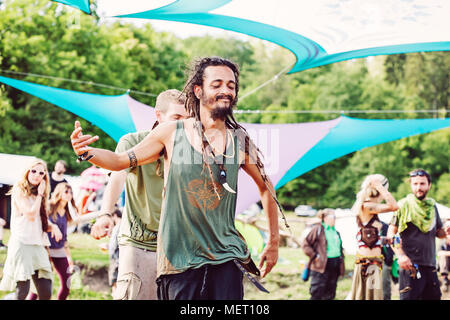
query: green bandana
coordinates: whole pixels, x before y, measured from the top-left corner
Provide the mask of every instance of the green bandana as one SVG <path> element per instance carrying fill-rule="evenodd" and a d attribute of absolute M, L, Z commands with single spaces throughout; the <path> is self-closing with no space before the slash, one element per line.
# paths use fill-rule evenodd
<path fill-rule="evenodd" d="M 413 194 L 409 194 L 407 197 L 399 201 L 399 205 L 400 209 L 394 213 L 394 218 L 398 223 L 398 232 L 400 233 L 407 228 L 407 223 L 410 222 L 414 224 L 421 232 L 425 233 L 429 232 L 433 222 L 435 218 L 435 200 L 431 198 L 427 198 L 423 200 L 417 199 Z"/>

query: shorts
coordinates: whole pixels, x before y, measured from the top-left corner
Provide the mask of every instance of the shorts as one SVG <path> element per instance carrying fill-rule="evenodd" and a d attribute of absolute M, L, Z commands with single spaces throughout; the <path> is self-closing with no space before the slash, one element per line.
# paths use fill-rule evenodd
<path fill-rule="evenodd" d="M 157 300 L 156 270 L 156 252 L 146 250 L 127 245 L 119 245 L 119 263 L 116 287 L 113 293 L 113 300 Z"/>

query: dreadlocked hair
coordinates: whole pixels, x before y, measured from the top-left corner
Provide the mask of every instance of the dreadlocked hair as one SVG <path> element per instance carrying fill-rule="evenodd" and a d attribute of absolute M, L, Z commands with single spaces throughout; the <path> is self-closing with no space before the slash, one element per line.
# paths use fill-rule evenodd
<path fill-rule="evenodd" d="M 210 164 L 208 158 L 212 151 L 212 147 L 206 138 L 203 125 L 200 118 L 200 100 L 195 94 L 194 90 L 195 86 L 203 87 L 204 73 L 206 68 L 212 66 L 226 66 L 234 73 L 235 81 L 235 99 L 231 102 L 230 107 L 225 119 L 225 125 L 227 129 L 231 129 L 238 138 L 239 151 L 243 152 L 249 159 L 252 163 L 256 164 L 261 176 L 278 208 L 284 220 L 286 228 L 289 228 L 281 206 L 272 190 L 270 181 L 265 172 L 264 165 L 261 159 L 262 153 L 258 147 L 253 142 L 245 128 L 238 123 L 234 117 L 233 112 L 233 107 L 237 105 L 239 88 L 239 76 L 240 74 L 238 65 L 229 60 L 219 57 L 205 57 L 199 59 L 194 62 L 189 71 L 188 77 L 183 91 L 186 96 L 185 107 L 187 111 L 195 120 L 194 127 L 202 141 L 203 171 L 205 168 L 208 170 L 211 180 L 214 181 Z M 215 192 L 220 200 L 220 196 L 215 183 L 212 183 Z"/>
<path fill-rule="evenodd" d="M 162 177 L 163 173 L 161 169 L 161 160 L 159 157 L 156 163 L 156 174 L 160 177 Z M 158 120 L 157 122 L 156 120 L 151 130 L 155 129 L 159 124 Z M 165 148 L 162 149 L 160 153 L 160 158 L 163 154 L 164 156 Z"/>

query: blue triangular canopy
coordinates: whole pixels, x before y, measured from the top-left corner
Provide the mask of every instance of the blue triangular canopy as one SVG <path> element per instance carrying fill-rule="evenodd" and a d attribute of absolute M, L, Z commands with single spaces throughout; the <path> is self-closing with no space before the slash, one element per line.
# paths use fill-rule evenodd
<path fill-rule="evenodd" d="M 308 1 L 274 0 L 176 0 L 157 8 L 158 3 L 144 2 L 127 3 L 126 1 L 111 3 L 106 0 L 98 3 L 100 11 L 104 12 L 112 8 L 113 16 L 121 18 L 133 18 L 172 21 L 213 27 L 240 33 L 266 40 L 290 50 L 296 56 L 296 62 L 288 73 L 296 72 L 319 66 L 352 59 L 371 56 L 428 51 L 450 51 L 450 21 L 448 17 L 450 10 L 450 2 L 446 0 L 367 1 L 353 0 L 338 1 L 322 0 Z M 54 0 L 80 9 L 86 12 L 90 12 L 88 0 Z"/>
<path fill-rule="evenodd" d="M 101 129 L 115 140 L 118 141 L 125 133 L 137 131 L 128 108 L 127 94 L 112 96 L 94 94 L 74 91 L 51 87 L 0 76 L 0 81 L 8 85 L 44 100 L 73 113 L 89 121 Z"/>
<path fill-rule="evenodd" d="M 426 133 L 443 128 L 450 127 L 450 119 L 419 119 L 397 120 L 378 120 L 358 119 L 342 116 L 340 122 L 333 128 L 329 132 L 325 137 L 314 146 L 300 159 L 294 164 L 276 185 L 276 190 L 288 182 L 315 168 L 333 160 L 358 150 L 414 135 Z"/>
<path fill-rule="evenodd" d="M 374 120 L 358 119 L 342 116 L 332 121 L 313 124 L 305 123 L 303 127 L 309 126 L 304 133 L 304 139 L 297 140 L 298 146 L 309 144 L 302 155 L 297 154 L 289 155 L 293 159 L 282 159 L 285 163 L 290 162 L 289 167 L 281 168 L 285 173 L 275 181 L 277 189 L 288 182 L 313 169 L 337 158 L 361 149 L 414 135 L 421 134 L 444 128 L 450 127 L 450 119 Z M 150 129 L 153 121 L 143 121 L 146 128 L 136 121 L 150 119 L 149 112 L 149 107 L 130 98 L 127 94 L 115 96 L 101 95 L 55 88 L 0 76 L 1 82 L 40 98 L 71 112 L 93 123 L 117 141 L 126 133 Z M 293 124 L 280 125 L 260 124 L 257 130 L 268 130 L 274 126 L 291 137 L 299 133 L 301 125 L 296 132 L 292 132 Z M 311 127 L 312 124 L 315 128 L 321 126 L 323 134 L 319 134 L 314 142 L 305 134 L 314 131 Z M 285 148 L 293 148 L 288 144 L 292 141 L 283 138 L 280 142 L 280 152 Z M 242 124 L 247 127 L 251 124 Z"/>
<path fill-rule="evenodd" d="M 74 7 L 83 11 L 89 14 L 90 14 L 90 7 L 89 0 L 53 0 L 53 1 L 68 5 Z"/>
<path fill-rule="evenodd" d="M 371 56 L 426 51 L 450 51 L 450 33 L 445 31 L 450 29 L 449 18 L 450 6 L 447 0 L 438 0 L 434 2 L 419 0 L 362 3 L 358 0 L 349 0 L 332 3 L 327 0 L 303 1 L 281 0 L 248 0 L 244 1 L 230 0 L 177 0 L 162 7 L 139 12 L 116 15 L 116 17 L 161 20 L 180 22 L 219 28 L 245 34 L 272 42 L 288 49 L 295 55 L 297 60 L 290 73 L 296 72 L 310 68 L 351 59 Z"/>

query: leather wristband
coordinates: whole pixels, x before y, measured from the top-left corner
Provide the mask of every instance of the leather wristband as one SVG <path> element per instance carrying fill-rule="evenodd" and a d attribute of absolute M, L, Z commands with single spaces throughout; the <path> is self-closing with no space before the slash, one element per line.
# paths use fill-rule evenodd
<path fill-rule="evenodd" d="M 86 161 L 90 160 L 94 155 L 88 155 L 88 151 L 85 152 L 77 157 L 77 162 Z"/>

